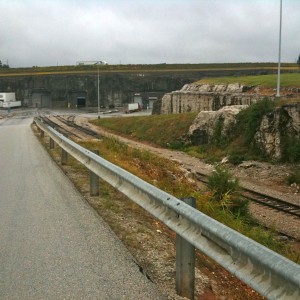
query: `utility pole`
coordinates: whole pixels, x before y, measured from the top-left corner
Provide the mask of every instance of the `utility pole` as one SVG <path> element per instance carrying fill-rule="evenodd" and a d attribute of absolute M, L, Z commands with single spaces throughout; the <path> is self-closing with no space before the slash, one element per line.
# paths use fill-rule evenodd
<path fill-rule="evenodd" d="M 280 98 L 280 74 L 281 56 L 281 41 L 282 23 L 282 0 L 280 0 L 280 21 L 279 38 L 279 45 L 278 62 L 278 69 L 277 86 L 277 90 L 276 97 Z"/>
<path fill-rule="evenodd" d="M 97 79 L 98 83 L 97 85 L 98 91 L 97 93 L 98 97 L 98 119 L 100 119 L 100 102 L 99 87 L 99 63 L 98 61 L 97 69 L 98 77 L 97 75 L 98 79 L 98 81 Z"/>

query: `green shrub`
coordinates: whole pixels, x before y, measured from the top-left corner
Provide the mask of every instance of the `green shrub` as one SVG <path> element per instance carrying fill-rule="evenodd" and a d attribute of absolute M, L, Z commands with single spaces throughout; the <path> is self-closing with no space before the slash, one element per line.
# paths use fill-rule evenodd
<path fill-rule="evenodd" d="M 293 143 L 290 143 L 289 147 L 287 149 L 287 161 L 292 162 L 299 162 L 300 160 L 300 141 L 297 141 Z"/>
<path fill-rule="evenodd" d="M 215 170 L 208 178 L 208 186 L 209 190 L 213 193 L 212 200 L 218 202 L 220 206 L 221 206 L 223 210 L 227 210 L 236 216 L 248 216 L 248 201 L 242 199 L 239 192 L 240 188 L 239 184 L 238 179 L 234 178 L 227 168 L 217 166 Z"/>
<path fill-rule="evenodd" d="M 231 164 L 236 165 L 238 165 L 242 163 L 245 159 L 246 158 L 242 155 L 236 154 L 231 154 L 228 158 L 228 160 Z"/>
<path fill-rule="evenodd" d="M 233 177 L 229 171 L 229 170 L 223 167 L 219 166 L 217 166 L 215 170 L 208 178 L 208 187 L 213 193 L 214 194 L 213 199 L 216 201 L 220 201 L 224 198 L 226 194 L 230 193 L 231 194 L 235 193 L 239 190 L 239 186 L 238 179 L 234 178 Z"/>
<path fill-rule="evenodd" d="M 275 107 L 275 102 L 268 98 L 264 98 L 264 99 L 256 103 L 241 111 L 237 116 L 237 123 L 236 130 L 238 134 L 242 134 L 245 136 L 245 140 L 246 144 L 250 144 L 253 140 L 254 136 L 260 125 L 262 119 L 264 115 L 272 111 Z"/>
<path fill-rule="evenodd" d="M 300 171 L 299 169 L 295 169 L 288 177 L 288 184 L 292 184 L 294 183 L 299 184 L 300 182 Z"/>

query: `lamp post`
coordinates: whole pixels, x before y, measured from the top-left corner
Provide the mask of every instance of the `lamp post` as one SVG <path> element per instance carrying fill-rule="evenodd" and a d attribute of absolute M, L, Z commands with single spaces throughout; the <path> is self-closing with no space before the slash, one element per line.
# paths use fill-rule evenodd
<path fill-rule="evenodd" d="M 100 119 L 100 102 L 99 87 L 99 61 L 97 64 L 97 89 L 98 105 L 98 119 Z"/>
<path fill-rule="evenodd" d="M 277 90 L 276 97 L 280 98 L 280 73 L 281 55 L 281 41 L 282 23 L 282 0 L 280 0 L 280 21 L 279 38 L 279 45 L 278 62 L 278 69 L 277 86 Z"/>

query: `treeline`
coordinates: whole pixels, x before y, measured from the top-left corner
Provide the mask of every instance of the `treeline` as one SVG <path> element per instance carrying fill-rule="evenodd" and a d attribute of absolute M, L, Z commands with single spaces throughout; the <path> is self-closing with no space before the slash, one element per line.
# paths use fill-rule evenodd
<path fill-rule="evenodd" d="M 8 69 L 9 68 L 9 64 L 7 63 L 8 64 L 3 64 L 1 60 L 0 61 L 0 68 L 3 69 Z"/>

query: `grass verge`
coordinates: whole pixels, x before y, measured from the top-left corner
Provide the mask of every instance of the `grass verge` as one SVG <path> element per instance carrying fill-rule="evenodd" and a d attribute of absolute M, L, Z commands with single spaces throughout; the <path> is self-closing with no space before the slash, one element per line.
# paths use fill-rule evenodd
<path fill-rule="evenodd" d="M 175 149 L 183 148 L 184 144 L 184 138 L 187 133 L 189 128 L 197 114 L 195 113 L 186 113 L 182 114 L 159 115 L 143 116 L 135 116 L 128 118 L 107 118 L 92 120 L 91 123 L 102 126 L 120 134 L 126 135 L 138 140 L 142 140 L 163 147 Z"/>

